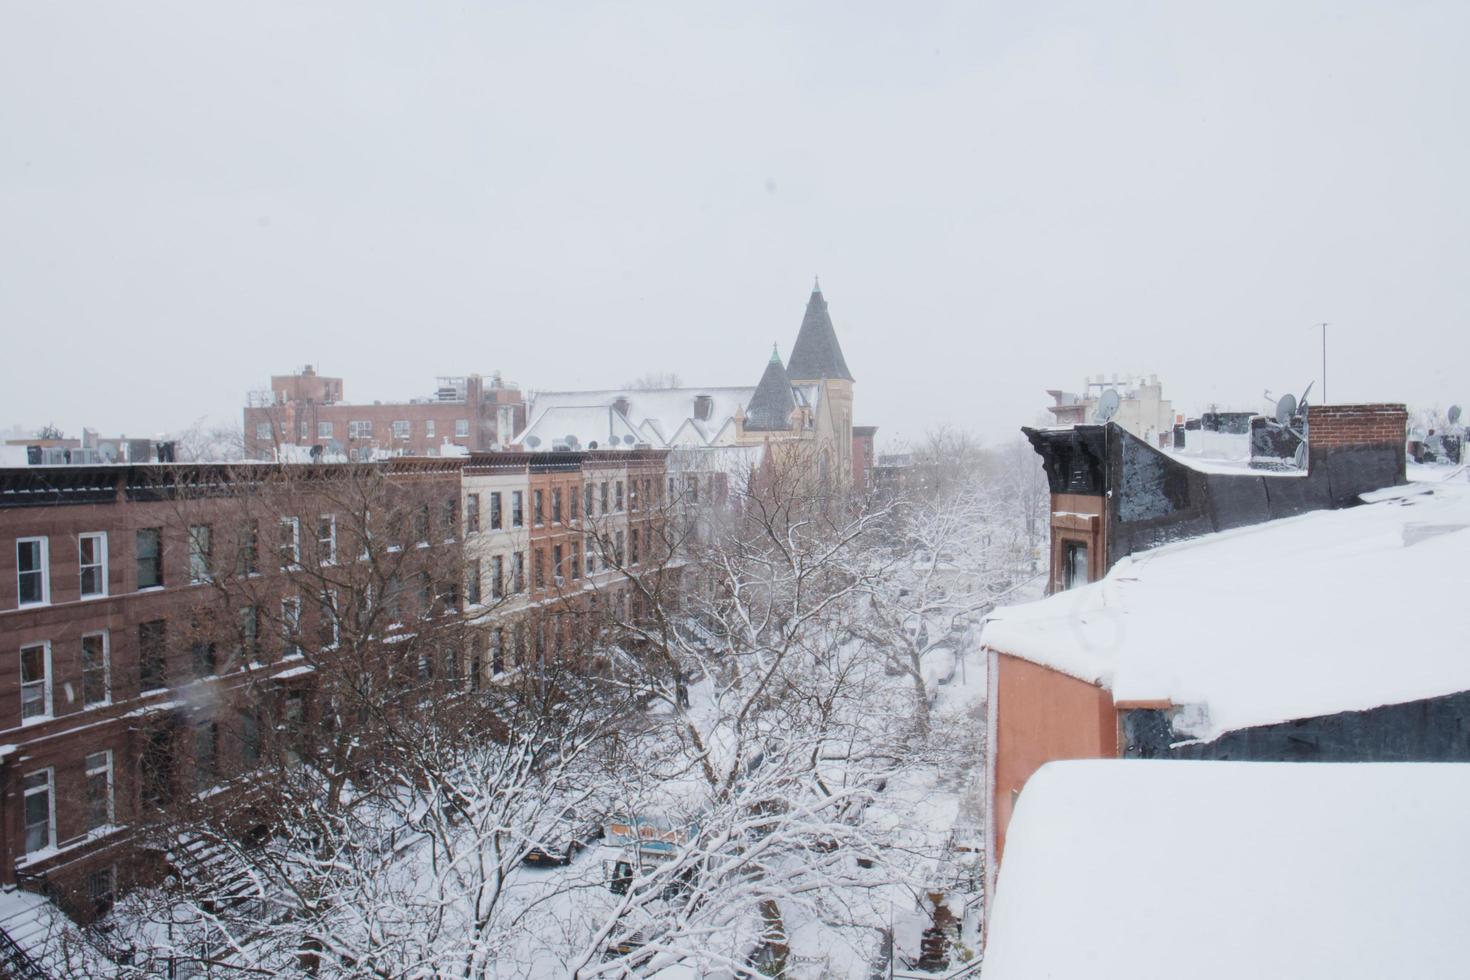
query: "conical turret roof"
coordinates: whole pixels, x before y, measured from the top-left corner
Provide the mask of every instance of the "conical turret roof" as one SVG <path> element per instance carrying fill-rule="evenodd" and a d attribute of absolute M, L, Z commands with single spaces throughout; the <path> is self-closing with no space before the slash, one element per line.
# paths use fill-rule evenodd
<path fill-rule="evenodd" d="M 796 404 L 789 375 L 781 361 L 778 353 L 773 344 L 773 352 L 745 413 L 745 429 L 749 431 L 776 431 L 789 430 L 792 426 L 791 416 Z"/>
<path fill-rule="evenodd" d="M 800 329 L 790 357 L 788 376 L 799 381 L 814 381 L 824 379 L 854 380 L 848 369 L 835 333 L 826 302 L 818 284 L 814 284 Z"/>

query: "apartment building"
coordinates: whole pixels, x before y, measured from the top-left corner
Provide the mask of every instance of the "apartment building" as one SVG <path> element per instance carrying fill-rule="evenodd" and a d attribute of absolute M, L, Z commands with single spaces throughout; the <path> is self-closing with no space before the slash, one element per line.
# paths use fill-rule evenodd
<path fill-rule="evenodd" d="M 310 364 L 297 373 L 272 376 L 270 389 L 251 393 L 243 413 L 246 458 L 262 460 L 293 458 L 317 449 L 320 456 L 365 461 L 386 456 L 432 456 L 491 451 L 504 446 L 525 423 L 525 404 L 519 388 L 493 374 L 488 380 L 476 374 L 439 378 L 433 395 L 404 402 L 351 403 L 344 400 L 343 379 L 319 375 Z"/>

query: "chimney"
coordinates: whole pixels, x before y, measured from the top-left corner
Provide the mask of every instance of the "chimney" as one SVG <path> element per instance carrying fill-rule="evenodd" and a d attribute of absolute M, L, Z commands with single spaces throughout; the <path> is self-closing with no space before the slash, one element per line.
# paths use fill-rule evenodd
<path fill-rule="evenodd" d="M 1325 469 L 1334 506 L 1348 505 L 1361 493 L 1406 483 L 1406 439 L 1408 415 L 1405 404 L 1387 403 L 1334 405 L 1308 405 L 1309 472 Z"/>

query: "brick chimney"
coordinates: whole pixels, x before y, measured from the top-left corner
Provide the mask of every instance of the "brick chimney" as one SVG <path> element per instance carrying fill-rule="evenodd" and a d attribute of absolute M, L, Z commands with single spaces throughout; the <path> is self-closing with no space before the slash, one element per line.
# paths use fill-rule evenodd
<path fill-rule="evenodd" d="M 1334 507 L 1347 504 L 1359 493 L 1406 483 L 1406 441 L 1408 414 L 1405 404 L 1371 403 L 1367 404 L 1310 405 L 1308 409 L 1309 468 L 1315 474 L 1324 466 L 1330 483 Z"/>

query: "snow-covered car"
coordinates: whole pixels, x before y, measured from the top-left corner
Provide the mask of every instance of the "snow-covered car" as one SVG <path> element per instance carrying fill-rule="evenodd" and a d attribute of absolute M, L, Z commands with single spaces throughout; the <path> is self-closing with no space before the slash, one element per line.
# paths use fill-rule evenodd
<path fill-rule="evenodd" d="M 539 834 L 536 841 L 523 858 L 523 862 L 529 865 L 568 865 L 577 854 L 603 838 L 605 830 L 601 820 L 590 818 L 573 809 L 567 809 L 555 818 L 546 829 Z"/>

